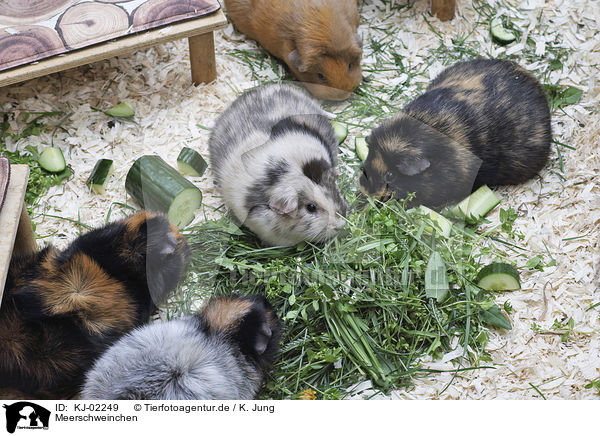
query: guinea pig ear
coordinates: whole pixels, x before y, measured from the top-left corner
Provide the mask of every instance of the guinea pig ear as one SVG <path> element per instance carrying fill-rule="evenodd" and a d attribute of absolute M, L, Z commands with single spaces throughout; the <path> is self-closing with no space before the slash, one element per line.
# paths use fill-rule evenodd
<path fill-rule="evenodd" d="M 292 66 L 294 66 L 298 71 L 303 72 L 303 73 L 307 71 L 307 68 L 303 63 L 299 53 L 297 49 L 293 49 L 288 55 L 288 60 Z"/>
<path fill-rule="evenodd" d="M 260 156 L 264 154 L 264 149 L 267 145 L 266 141 L 265 143 L 261 143 L 248 150 L 241 155 L 241 161 L 246 168 L 247 168 Z M 252 142 L 251 138 L 248 142 Z"/>
<path fill-rule="evenodd" d="M 420 156 L 403 156 L 400 161 L 396 163 L 396 167 L 400 173 L 406 176 L 413 176 L 421 173 L 430 167 L 430 162 L 427 158 Z"/>
<path fill-rule="evenodd" d="M 285 187 L 276 187 L 271 192 L 269 200 L 269 208 L 280 215 L 288 214 L 296 210 L 298 206 L 298 195 L 296 191 L 293 187 L 283 188 Z"/>

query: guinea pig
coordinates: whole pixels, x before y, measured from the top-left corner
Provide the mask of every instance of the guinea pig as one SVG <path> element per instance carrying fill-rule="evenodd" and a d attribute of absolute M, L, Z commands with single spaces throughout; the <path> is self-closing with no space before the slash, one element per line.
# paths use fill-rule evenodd
<path fill-rule="evenodd" d="M 330 100 L 344 100 L 358 86 L 362 79 L 362 73 L 360 64 L 362 53 L 362 42 L 357 33 L 359 18 L 357 0 L 306 0 L 300 1 L 278 0 L 225 0 L 228 15 L 237 29 L 256 41 L 272 54 L 285 62 L 294 76 L 306 85 L 311 93 L 319 98 Z"/>
<path fill-rule="evenodd" d="M 263 296 L 229 296 L 212 298 L 197 314 L 168 322 L 150 324 L 132 331 L 108 349 L 97 361 L 87 375 L 81 395 L 82 399 L 193 400 L 252 400 L 263 382 L 266 372 L 278 351 L 282 325 L 270 305 Z"/>
<path fill-rule="evenodd" d="M 183 237 L 164 216 L 142 212 L 79 236 L 62 252 L 50 245 L 37 253 L 12 259 L 0 310 L 0 398 L 15 395 L 19 398 L 62 399 L 70 398 L 79 393 L 86 372 L 105 349 L 122 335 L 147 322 L 152 312 L 176 287 L 188 264 L 189 249 Z"/>
<path fill-rule="evenodd" d="M 412 191 L 416 194 L 412 204 L 422 204 L 436 208 L 461 199 L 483 184 L 494 186 L 521 183 L 533 177 L 545 166 L 550 152 L 551 132 L 549 103 L 542 87 L 532 74 L 511 61 L 478 59 L 455 64 L 443 71 L 428 87 L 424 93 L 405 106 L 402 111 L 373 130 L 367 140 L 369 151 L 359 180 L 361 189 L 367 195 L 385 198 L 393 194 L 400 200 Z"/>
<path fill-rule="evenodd" d="M 303 241 L 322 242 L 334 236 L 344 225 L 347 205 L 336 183 L 337 175 L 336 171 L 338 144 L 333 128 L 318 104 L 298 89 L 287 85 L 269 85 L 246 92 L 233 102 L 217 119 L 209 140 L 210 161 L 216 184 L 227 206 L 237 220 L 253 232 L 267 245 L 291 246 Z"/>

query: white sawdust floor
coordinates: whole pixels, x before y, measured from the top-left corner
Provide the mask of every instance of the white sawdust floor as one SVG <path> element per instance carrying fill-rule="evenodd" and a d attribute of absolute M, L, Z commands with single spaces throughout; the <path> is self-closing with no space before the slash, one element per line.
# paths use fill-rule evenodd
<path fill-rule="evenodd" d="M 513 307 L 512 331 L 492 331 L 489 347 L 495 369 L 461 372 L 448 389 L 441 393 L 454 374 L 445 373 L 416 381 L 412 388 L 393 393 L 392 398 L 528 399 L 541 397 L 532 384 L 548 399 L 600 399 L 595 390 L 583 388 L 589 381 L 600 379 L 600 306 L 587 310 L 600 300 L 600 177 L 600 114 L 597 107 L 600 90 L 600 7 L 595 0 L 558 1 L 514 0 L 507 11 L 535 43 L 540 60 L 524 59 L 521 64 L 534 72 L 545 63 L 546 48 L 557 41 L 571 51 L 562 68 L 551 73 L 549 82 L 584 90 L 582 101 L 554 114 L 553 127 L 556 139 L 575 148 L 562 150 L 565 171 L 560 173 L 557 153 L 539 178 L 521 186 L 500 190 L 504 206 L 521 212 L 514 225 L 526 236 L 521 244 L 535 253 L 546 254 L 546 247 L 558 264 L 543 271 L 524 271 L 522 291 L 499 296 L 499 302 L 509 299 Z M 207 158 L 208 131 L 196 125 L 210 127 L 216 116 L 236 97 L 236 93 L 255 85 L 247 65 L 228 55 L 235 48 L 252 49 L 256 46 L 229 28 L 216 33 L 218 80 L 210 85 L 190 86 L 187 41 L 180 41 L 1 89 L 0 106 L 4 111 L 62 111 L 69 115 L 54 136 L 54 144 L 62 148 L 76 175 L 62 185 L 51 189 L 34 215 L 41 244 L 50 243 L 63 247 L 80 232 L 77 224 L 53 216 L 67 218 L 93 226 L 103 224 L 112 205 L 111 220 L 122 216 L 123 209 L 114 202 L 127 202 L 124 186 L 125 174 L 138 156 L 155 152 L 173 165 L 181 146 L 196 148 Z M 409 12 L 398 16 L 382 11 L 382 2 L 368 1 L 363 4 L 360 31 L 366 42 L 363 66 L 373 66 L 377 58 L 370 48 L 367 36 L 378 34 L 370 26 L 385 28 L 396 26 L 395 45 L 399 54 L 410 60 L 410 64 L 425 73 L 415 80 L 429 81 L 445 66 L 441 61 L 431 58 L 430 50 L 438 44 L 424 18 L 452 45 L 451 37 L 471 32 L 468 39 L 479 42 L 490 57 L 508 53 L 517 56 L 524 47 L 517 44 L 504 49 L 490 43 L 486 27 L 476 26 L 477 16 L 469 0 L 461 0 L 457 19 L 443 24 L 426 14 L 427 2 L 419 0 Z M 99 157 L 114 158 L 116 168 L 105 195 L 91 194 L 83 183 Z M 105 115 L 91 108 L 105 109 L 128 98 L 135 105 L 137 124 L 118 122 L 110 128 Z M 564 343 L 559 335 L 536 333 L 531 328 L 534 323 L 549 331 L 555 320 L 565 321 L 573 317 L 575 330 Z M 203 190 L 205 204 L 218 207 L 209 173 L 194 182 Z M 9 146 L 21 149 L 30 143 L 44 149 L 50 142 L 50 131 Z M 373 73 L 378 80 L 399 80 L 396 72 Z M 453 361 L 428 363 L 431 368 L 453 369 Z M 197 213 L 196 223 L 212 213 L 210 207 Z M 274 76 L 269 68 L 261 73 L 264 80 Z M 404 92 L 413 96 L 416 88 L 409 86 Z M 491 221 L 498 221 L 498 211 L 489 216 Z M 24 126 L 14 122 L 15 132 Z M 367 384 L 363 395 L 371 394 Z"/>

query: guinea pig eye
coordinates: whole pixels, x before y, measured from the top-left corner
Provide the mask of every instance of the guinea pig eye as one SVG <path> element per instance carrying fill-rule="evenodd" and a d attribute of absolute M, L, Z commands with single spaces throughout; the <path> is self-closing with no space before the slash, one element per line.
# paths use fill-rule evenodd
<path fill-rule="evenodd" d="M 322 82 L 326 82 L 326 78 L 322 73 L 318 73 L 317 76 Z"/>
<path fill-rule="evenodd" d="M 391 182 L 393 178 L 393 173 L 389 171 L 387 172 L 386 172 L 384 176 L 384 180 L 386 183 L 390 183 Z"/>
<path fill-rule="evenodd" d="M 348 70 L 350 73 L 352 68 L 352 64 L 351 62 L 348 66 Z"/>
<path fill-rule="evenodd" d="M 317 206 L 313 203 L 308 203 L 306 206 L 306 210 L 310 213 L 315 213 L 317 210 Z"/>

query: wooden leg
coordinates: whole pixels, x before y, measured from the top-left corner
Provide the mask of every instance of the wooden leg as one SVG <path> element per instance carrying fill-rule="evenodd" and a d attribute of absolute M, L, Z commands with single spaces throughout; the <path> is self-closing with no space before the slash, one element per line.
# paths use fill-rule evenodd
<path fill-rule="evenodd" d="M 188 38 L 189 42 L 190 59 L 192 80 L 195 86 L 201 83 L 209 83 L 215 80 L 217 76 L 213 32 L 209 32 L 204 34 Z"/>
<path fill-rule="evenodd" d="M 38 248 L 37 245 L 30 218 L 25 204 L 23 204 L 17 231 L 17 233 L 13 250 L 13 254 L 26 255 L 36 252 Z"/>
<path fill-rule="evenodd" d="M 451 20 L 454 16 L 456 5 L 456 0 L 432 0 L 431 9 L 432 13 L 436 15 L 441 21 L 446 21 Z"/>

